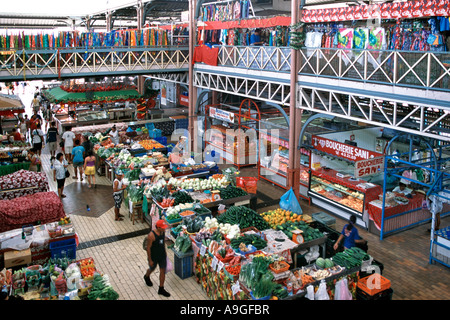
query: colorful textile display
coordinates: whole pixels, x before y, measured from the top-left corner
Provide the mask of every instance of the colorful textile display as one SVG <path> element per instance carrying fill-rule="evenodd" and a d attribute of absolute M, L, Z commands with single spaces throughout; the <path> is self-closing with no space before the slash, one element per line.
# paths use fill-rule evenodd
<path fill-rule="evenodd" d="M 47 178 L 45 172 L 34 172 L 22 169 L 16 172 L 0 177 L 0 188 L 3 192 L 0 193 L 0 200 L 8 200 L 23 196 L 32 194 L 40 192 L 45 192 L 49 191 L 49 187 Z M 5 191 L 10 190 L 12 191 Z"/>
<path fill-rule="evenodd" d="M 58 195 L 54 192 L 40 192 L 33 194 L 20 197 L 9 200 L 0 200 L 0 232 L 4 232 L 15 229 L 21 228 L 25 225 L 34 224 L 38 221 L 43 224 L 59 220 L 65 216 L 63 205 Z"/>
<path fill-rule="evenodd" d="M 137 30 L 114 30 L 108 33 L 98 32 L 89 32 L 81 33 L 77 31 L 58 32 L 53 34 L 41 32 L 37 34 L 26 34 L 23 32 L 15 33 L 9 30 L 4 34 L 0 35 L 0 47 L 6 49 L 45 49 L 71 47 L 101 47 L 124 46 L 165 46 L 169 45 L 168 30 L 150 28 L 142 29 L 140 36 Z"/>

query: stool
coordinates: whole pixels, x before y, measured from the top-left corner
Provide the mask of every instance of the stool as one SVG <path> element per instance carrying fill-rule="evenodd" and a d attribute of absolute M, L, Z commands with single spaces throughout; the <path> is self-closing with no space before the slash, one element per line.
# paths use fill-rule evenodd
<path fill-rule="evenodd" d="M 129 215 L 131 220 L 134 226 L 135 220 L 136 222 L 139 218 L 142 224 L 144 222 L 143 215 L 142 204 L 135 204 L 134 203 L 133 208 Z"/>

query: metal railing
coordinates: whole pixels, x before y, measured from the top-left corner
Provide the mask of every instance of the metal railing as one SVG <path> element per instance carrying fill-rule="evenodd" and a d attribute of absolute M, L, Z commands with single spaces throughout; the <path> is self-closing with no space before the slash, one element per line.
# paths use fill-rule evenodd
<path fill-rule="evenodd" d="M 301 60 L 299 74 L 366 82 L 373 83 L 412 87 L 424 89 L 443 90 L 449 90 L 450 64 L 450 53 L 446 52 L 419 51 L 365 50 L 357 50 L 322 48 L 315 49 L 301 49 Z"/>
<path fill-rule="evenodd" d="M 291 49 L 287 47 L 254 46 L 253 46 L 222 46 L 219 48 L 218 65 L 250 69 L 269 71 L 288 72 L 289 74 L 291 67 L 290 59 L 291 55 Z"/>
<path fill-rule="evenodd" d="M 423 89 L 441 90 L 450 91 L 450 52 L 418 51 L 368 50 L 357 50 L 326 48 L 318 48 L 312 49 L 302 48 L 300 52 L 300 67 L 299 74 L 304 75 L 389 85 L 404 86 Z M 218 65 L 223 66 L 266 71 L 291 72 L 291 49 L 287 47 L 247 46 L 221 46 L 219 50 Z"/>
<path fill-rule="evenodd" d="M 109 73 L 116 74 L 144 73 L 148 71 L 171 70 L 180 70 L 188 68 L 189 56 L 188 48 L 174 47 L 128 47 L 94 48 L 70 48 L 6 51 L 0 51 L 0 79 L 20 79 L 73 77 L 78 75 L 101 74 Z"/>

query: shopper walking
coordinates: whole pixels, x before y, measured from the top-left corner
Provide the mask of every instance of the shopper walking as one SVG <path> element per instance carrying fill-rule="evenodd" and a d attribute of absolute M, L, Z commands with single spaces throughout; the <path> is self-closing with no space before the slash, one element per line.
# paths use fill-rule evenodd
<path fill-rule="evenodd" d="M 344 240 L 343 246 L 346 249 L 354 247 L 358 244 L 366 245 L 367 241 L 361 238 L 355 225 L 356 223 L 356 216 L 352 215 L 349 220 L 349 223 L 344 226 L 341 234 L 338 239 L 334 245 L 334 250 L 337 250 L 341 241 Z"/>
<path fill-rule="evenodd" d="M 26 113 L 23 118 L 20 120 L 19 125 L 20 132 L 24 137 L 27 141 L 28 137 L 28 131 L 29 121 L 28 116 Z"/>
<path fill-rule="evenodd" d="M 89 184 L 89 188 L 93 187 L 96 188 L 96 178 L 95 171 L 96 159 L 91 150 L 87 150 L 87 155 L 84 162 L 84 172 L 86 177 Z"/>
<path fill-rule="evenodd" d="M 80 144 L 80 140 L 76 138 L 75 142 L 75 146 L 72 151 L 73 163 L 74 171 L 74 175 L 73 179 L 77 180 L 78 178 L 78 173 L 80 181 L 83 181 L 83 170 L 84 162 L 85 150 Z"/>
<path fill-rule="evenodd" d="M 50 104 L 47 104 L 46 108 L 43 111 L 43 117 L 45 121 L 45 132 L 47 132 L 48 125 L 52 120 L 52 112 Z"/>
<path fill-rule="evenodd" d="M 53 169 L 54 177 L 54 181 L 56 181 L 57 182 L 58 194 L 60 198 L 65 198 L 66 196 L 63 192 L 64 189 L 65 179 L 70 175 L 66 174 L 68 163 L 64 158 L 64 154 L 62 153 L 58 153 L 54 162 L 54 171 Z"/>
<path fill-rule="evenodd" d="M 56 127 L 56 122 L 54 121 L 52 121 L 50 125 L 50 127 L 47 132 L 47 142 L 51 157 L 54 157 L 57 149 L 57 142 L 58 134 L 58 130 Z"/>
<path fill-rule="evenodd" d="M 159 264 L 159 280 L 160 282 L 159 287 L 158 294 L 162 295 L 166 297 L 170 297 L 170 293 L 167 292 L 164 288 L 165 276 L 167 264 L 167 255 L 165 245 L 165 230 L 168 226 L 164 220 L 158 220 L 155 225 L 156 229 L 151 231 L 148 235 L 147 248 L 147 255 L 149 268 L 144 276 L 144 280 L 148 286 L 154 285 L 150 279 L 150 276 Z"/>
<path fill-rule="evenodd" d="M 121 170 L 117 170 L 119 171 L 116 171 L 116 177 L 113 183 L 113 196 L 115 204 L 115 221 L 122 221 L 124 216 L 120 214 L 120 210 L 123 199 L 123 193 L 126 188 L 126 187 L 123 183 L 123 178 L 124 174 Z"/>
<path fill-rule="evenodd" d="M 38 95 L 39 94 L 35 93 L 31 105 L 32 108 L 35 113 L 38 114 L 40 110 L 40 101 L 38 97 Z"/>
<path fill-rule="evenodd" d="M 29 133 L 29 137 L 31 141 L 32 139 L 32 131 L 36 129 L 38 124 L 41 124 L 42 126 L 42 119 L 38 113 L 34 112 L 29 121 L 29 127 L 28 125 Z"/>
<path fill-rule="evenodd" d="M 36 127 L 32 132 L 32 138 L 33 146 L 39 156 L 41 155 L 41 151 L 43 147 L 44 143 L 44 134 L 42 130 L 41 129 L 41 125 L 38 123 Z"/>
<path fill-rule="evenodd" d="M 64 152 L 66 156 L 66 158 L 69 164 L 73 163 L 72 162 L 72 152 L 74 143 L 75 135 L 71 130 L 71 127 L 68 127 L 66 131 L 63 133 L 62 138 L 62 139 L 64 143 Z"/>
<path fill-rule="evenodd" d="M 27 159 L 30 163 L 29 171 L 38 172 L 40 163 L 41 163 L 40 158 L 36 152 L 36 149 L 32 148 L 28 151 L 27 158 Z"/>

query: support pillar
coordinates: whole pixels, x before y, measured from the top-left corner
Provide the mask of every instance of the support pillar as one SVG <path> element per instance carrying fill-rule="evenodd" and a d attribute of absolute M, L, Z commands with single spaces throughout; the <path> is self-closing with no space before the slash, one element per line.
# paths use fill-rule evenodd
<path fill-rule="evenodd" d="M 297 86 L 299 66 L 299 52 L 295 49 L 291 49 L 291 62 L 290 85 L 290 109 L 289 116 L 290 120 L 289 133 L 289 142 L 290 146 L 289 151 L 289 164 L 287 172 L 287 187 L 292 189 L 299 200 L 300 187 L 299 183 L 300 181 L 300 150 L 295 146 L 298 146 L 298 140 L 301 129 L 301 111 L 296 108 L 297 100 Z M 300 21 L 299 7 L 300 9 L 299 0 L 291 0 L 291 24 L 294 25 Z"/>
<path fill-rule="evenodd" d="M 196 98 L 197 91 L 194 85 L 194 68 L 193 62 L 195 43 L 196 33 L 195 12 L 196 4 L 196 0 L 189 0 L 189 72 L 188 76 L 189 96 L 188 116 L 189 122 L 188 128 L 190 141 L 190 151 L 196 151 L 197 141 L 196 119 L 195 114 Z"/>

